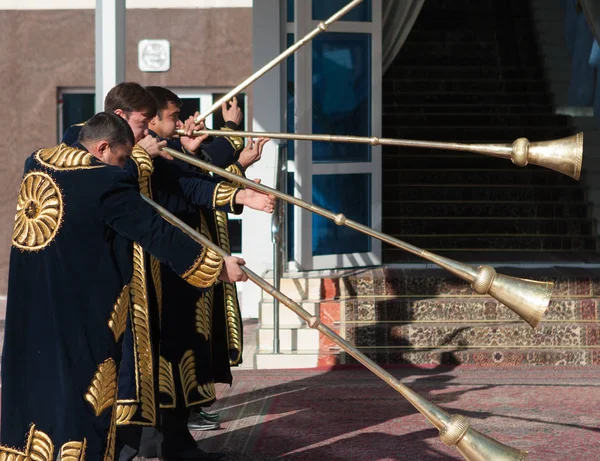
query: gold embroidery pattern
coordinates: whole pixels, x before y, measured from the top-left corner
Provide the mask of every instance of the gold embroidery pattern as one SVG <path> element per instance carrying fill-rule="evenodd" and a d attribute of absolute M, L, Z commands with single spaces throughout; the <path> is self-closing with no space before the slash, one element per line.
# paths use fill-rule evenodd
<path fill-rule="evenodd" d="M 32 424 L 29 431 L 27 443 L 23 452 L 4 446 L 0 446 L 0 460 L 5 461 L 53 461 L 54 446 L 49 436 L 45 433 L 35 429 L 35 425 Z"/>
<path fill-rule="evenodd" d="M 117 372 L 116 365 L 113 359 L 109 358 L 99 365 L 92 381 L 85 395 L 85 399 L 93 408 L 96 416 L 100 416 L 105 409 L 112 407 L 116 399 L 117 387 Z"/>
<path fill-rule="evenodd" d="M 237 351 L 235 358 L 229 361 L 231 365 L 235 365 L 239 364 L 242 358 L 243 349 L 242 340 L 242 327 L 236 290 L 235 285 L 228 283 L 223 284 L 227 331 L 229 349 Z M 220 211 L 215 211 L 215 220 L 217 231 L 219 246 L 224 249 L 227 253 L 230 253 L 230 244 L 228 234 L 227 219 L 227 214 Z"/>
<path fill-rule="evenodd" d="M 102 168 L 107 165 L 91 165 L 94 157 L 91 153 L 71 147 L 63 143 L 55 147 L 38 150 L 35 155 L 36 160 L 45 167 L 55 170 L 70 170 L 91 169 Z"/>
<path fill-rule="evenodd" d="M 138 172 L 138 183 L 140 188 L 140 192 L 146 196 L 152 199 L 151 176 L 154 170 L 154 166 L 151 158 L 147 152 L 137 144 L 133 149 L 131 156 L 137 166 Z M 162 307 L 162 289 L 160 273 L 160 261 L 150 255 L 150 261 L 151 273 L 156 295 L 158 310 L 160 314 Z"/>
<path fill-rule="evenodd" d="M 137 411 L 138 407 L 137 405 L 120 405 L 120 404 L 116 406 L 116 425 L 124 425 L 130 422 L 130 421 L 133 416 Z"/>
<path fill-rule="evenodd" d="M 233 147 L 236 152 L 240 150 L 244 147 L 244 141 L 242 137 L 234 136 L 228 136 L 224 138 L 233 146 Z M 221 130 L 224 131 L 233 131 L 231 128 L 227 127 L 222 127 Z"/>
<path fill-rule="evenodd" d="M 183 389 L 184 399 L 186 406 L 189 406 L 189 395 L 194 389 L 198 387 L 196 376 L 195 363 L 195 359 L 193 351 L 189 349 L 183 356 L 179 366 L 181 381 Z"/>
<path fill-rule="evenodd" d="M 143 148 L 136 144 L 132 151 L 131 157 L 138 169 L 138 181 L 140 188 L 140 192 L 150 198 L 152 197 L 151 192 L 151 183 L 150 179 L 154 168 L 152 160 L 147 152 Z"/>
<path fill-rule="evenodd" d="M 50 244 L 55 237 L 61 225 L 63 216 L 63 200 L 60 190 L 52 177 L 45 173 L 33 172 L 26 175 L 21 184 L 18 196 L 12 243 L 15 247 L 29 251 L 38 251 Z"/>
<path fill-rule="evenodd" d="M 228 283 L 223 284 L 225 303 L 227 328 L 229 349 L 234 350 L 238 352 L 234 359 L 229 361 L 231 365 L 237 365 L 241 361 L 242 355 L 242 331 L 235 285 Z"/>
<path fill-rule="evenodd" d="M 150 255 L 150 261 L 151 273 L 156 295 L 157 307 L 160 316 L 162 309 L 162 289 L 161 276 L 160 261 L 154 257 Z"/>
<path fill-rule="evenodd" d="M 232 164 L 227 167 L 226 170 L 238 176 L 243 177 L 244 177 L 244 174 L 236 164 Z M 234 187 L 238 187 L 238 188 L 242 187 L 242 185 L 236 181 L 232 181 L 231 183 Z"/>
<path fill-rule="evenodd" d="M 68 442 L 62 445 L 59 455 L 58 460 L 61 461 L 84 461 L 85 457 L 85 453 L 87 442 L 84 437 L 83 442 Z"/>
<path fill-rule="evenodd" d="M 216 398 L 216 393 L 215 389 L 214 382 L 210 382 L 202 385 L 199 385 L 197 389 L 203 400 L 204 401 L 208 401 L 212 400 Z"/>
<path fill-rule="evenodd" d="M 239 188 L 234 186 L 230 183 L 223 181 L 218 183 L 213 193 L 213 197 L 212 204 L 213 208 L 229 205 L 231 211 L 233 210 L 235 205 L 234 202 L 235 195 Z"/>
<path fill-rule="evenodd" d="M 212 382 L 200 386 L 197 381 L 196 374 L 196 367 L 194 353 L 192 350 L 188 350 L 183 356 L 180 362 L 179 367 L 181 382 L 183 390 L 184 400 L 186 407 L 207 402 L 214 399 L 215 397 L 214 383 Z M 198 392 L 202 398 L 200 401 L 191 401 L 190 394 L 195 390 Z"/>
<path fill-rule="evenodd" d="M 196 330 L 198 334 L 202 335 L 204 339 L 209 340 L 211 335 L 212 316 L 213 306 L 213 288 L 211 287 L 208 291 L 202 294 L 196 304 Z"/>
<path fill-rule="evenodd" d="M 194 263 L 182 276 L 182 278 L 192 285 L 201 288 L 207 288 L 212 286 L 217 280 L 223 267 L 223 258 L 211 249 L 204 248 L 199 256 Z"/>
<path fill-rule="evenodd" d="M 159 391 L 169 396 L 171 402 L 166 404 L 161 404 L 161 408 L 175 408 L 176 404 L 176 395 L 174 377 L 172 364 L 165 359 L 162 355 L 159 359 Z"/>
<path fill-rule="evenodd" d="M 118 342 L 126 328 L 127 315 L 129 311 L 130 302 L 129 285 L 126 285 L 121 292 L 116 301 L 113 308 L 113 312 L 111 313 L 111 317 L 108 322 L 108 326 L 112 331 L 116 342 Z"/>
<path fill-rule="evenodd" d="M 113 407 L 113 412 L 111 418 L 111 422 L 108 433 L 106 450 L 104 457 L 104 461 L 114 461 L 114 456 L 116 440 L 116 421 L 117 417 L 115 409 L 116 404 Z"/>
<path fill-rule="evenodd" d="M 147 292 L 144 249 L 138 244 L 134 242 L 133 251 L 133 275 L 130 285 L 131 303 L 131 321 L 134 340 L 134 346 L 136 377 L 136 382 L 138 389 L 138 398 L 141 405 L 141 417 L 147 421 L 131 421 L 135 413 L 134 409 L 122 410 L 122 415 L 131 412 L 127 419 L 119 418 L 119 424 L 155 425 L 156 421 L 156 414 L 152 356 L 152 348 L 150 336 L 150 324 Z M 137 406 L 130 403 L 118 402 L 124 406 Z"/>

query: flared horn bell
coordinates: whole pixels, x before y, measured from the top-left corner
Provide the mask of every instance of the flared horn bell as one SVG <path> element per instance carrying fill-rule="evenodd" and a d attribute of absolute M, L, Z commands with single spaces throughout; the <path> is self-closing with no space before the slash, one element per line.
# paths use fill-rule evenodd
<path fill-rule="evenodd" d="M 493 267 L 484 265 L 479 267 L 477 276 L 472 285 L 473 289 L 480 294 L 488 294 L 493 297 L 512 310 L 522 318 L 533 328 L 537 326 L 548 307 L 552 294 L 554 282 L 542 282 L 518 278 L 496 273 Z"/>
<path fill-rule="evenodd" d="M 532 164 L 548 168 L 566 175 L 576 180 L 580 180 L 583 152 L 583 132 L 572 136 L 555 140 L 530 143 L 527 138 L 520 138 L 514 141 L 511 157 L 512 162 L 517 165 L 522 167 L 528 164 Z"/>

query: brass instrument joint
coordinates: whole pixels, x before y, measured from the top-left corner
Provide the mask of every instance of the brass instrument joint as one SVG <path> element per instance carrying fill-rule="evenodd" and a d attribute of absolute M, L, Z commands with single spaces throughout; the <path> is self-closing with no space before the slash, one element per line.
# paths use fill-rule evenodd
<path fill-rule="evenodd" d="M 453 446 L 457 444 L 462 438 L 466 433 L 470 427 L 469 422 L 464 416 L 458 415 L 451 415 L 451 423 L 440 430 L 440 437 L 443 443 L 448 446 Z"/>
<path fill-rule="evenodd" d="M 376 146 L 380 144 L 380 139 L 376 137 L 372 137 L 370 140 L 370 144 L 373 146 Z"/>
<path fill-rule="evenodd" d="M 319 319 L 315 316 L 311 316 L 308 320 L 308 322 L 307 323 L 310 328 L 316 328 L 321 323 Z"/>
<path fill-rule="evenodd" d="M 324 22 L 320 22 L 317 27 L 322 31 L 326 31 L 328 27 Z"/>
<path fill-rule="evenodd" d="M 483 265 L 478 267 L 478 273 L 476 279 L 472 283 L 472 288 L 479 294 L 487 294 L 496 276 L 496 272 L 494 268 L 487 265 Z"/>
<path fill-rule="evenodd" d="M 512 162 L 516 165 L 522 167 L 526 166 L 528 164 L 528 160 L 529 140 L 526 138 L 519 138 L 513 142 L 513 152 L 511 158 Z"/>
<path fill-rule="evenodd" d="M 347 219 L 344 214 L 340 213 L 335 216 L 334 221 L 336 225 L 344 225 Z"/>

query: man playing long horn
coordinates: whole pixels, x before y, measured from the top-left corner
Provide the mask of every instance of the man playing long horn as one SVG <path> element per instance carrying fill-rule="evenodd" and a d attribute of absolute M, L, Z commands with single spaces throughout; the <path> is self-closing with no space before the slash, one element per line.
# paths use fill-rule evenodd
<path fill-rule="evenodd" d="M 232 383 L 230 366 L 242 362 L 242 325 L 235 284 L 223 284 L 204 293 L 194 289 L 190 290 L 178 282 L 172 270 L 162 264 L 161 269 L 162 305 L 160 339 L 160 395 L 162 423 L 160 427 L 163 434 L 146 435 L 139 454 L 150 458 L 160 453 L 167 458 L 177 453 L 181 456 L 195 456 L 195 443 L 188 429 L 199 430 L 218 427 L 218 423 L 204 419 L 197 415 L 189 421 L 190 411 L 211 405 L 215 401 L 214 382 Z M 171 90 L 160 87 L 147 87 L 148 91 L 155 97 L 158 107 L 157 115 L 149 122 L 150 134 L 167 141 L 170 147 L 200 156 L 239 174 L 260 157 L 266 139 L 241 150 L 243 143 L 241 139 L 216 138 L 210 143 L 205 142 L 203 137 L 186 137 L 174 138 L 175 131 L 183 125 L 179 120 L 181 101 Z M 186 222 L 229 251 L 229 242 L 226 213 L 209 210 L 198 211 L 197 207 L 167 199 L 160 189 L 160 168 L 156 167 L 153 176 L 155 190 L 154 199 Z M 229 107 L 223 104 L 223 117 L 229 130 L 237 129 L 242 119 L 242 114 L 234 98 Z M 200 126 L 190 117 L 184 125 L 189 134 Z M 193 388 L 184 386 L 192 377 L 196 384 Z M 186 370 L 186 374 L 179 373 L 169 374 L 169 370 Z M 156 163 L 165 163 L 164 159 L 157 159 Z M 178 306 L 177 313 L 169 306 Z M 182 163 L 179 167 L 186 168 L 190 166 Z"/>
<path fill-rule="evenodd" d="M 75 146 L 62 145 L 36 151 L 25 162 L 24 176 L 19 190 L 10 262 L 6 323 L 2 364 L 2 417 L 0 457 L 49 461 L 69 459 L 113 460 L 115 447 L 117 383 L 122 338 L 126 325 L 131 293 L 134 305 L 140 295 L 135 284 L 136 275 L 132 273 L 132 259 L 146 250 L 159 260 L 166 262 L 189 283 L 207 289 L 217 281 L 239 281 L 247 278 L 238 266 L 244 262 L 238 258 L 224 258 L 200 245 L 164 220 L 142 200 L 135 178 L 123 168 L 134 144 L 134 135 L 126 121 L 114 114 L 103 112 L 96 115 L 82 128 Z M 214 192 L 220 186 L 207 182 Z"/>
<path fill-rule="evenodd" d="M 125 336 L 122 367 L 119 383 L 119 407 L 121 417 L 118 421 L 117 444 L 122 459 L 132 459 L 138 451 L 142 435 L 142 426 L 153 426 L 159 424 L 157 402 L 165 383 L 159 383 L 159 376 L 169 384 L 180 373 L 178 364 L 171 370 L 164 367 L 169 363 L 159 359 L 160 310 L 162 305 L 162 285 L 157 261 L 147 255 L 142 259 L 135 261 L 137 270 L 144 282 L 144 292 L 146 296 L 141 298 L 137 310 L 133 311 Z M 206 175 L 182 162 L 170 162 L 156 156 L 166 142 L 160 140 L 153 134 L 142 139 L 134 148 L 132 160 L 127 162 L 127 166 L 139 179 L 140 188 L 145 195 L 155 195 L 173 210 L 192 209 L 194 215 L 199 216 L 198 198 L 193 195 L 199 189 L 196 185 L 199 181 L 206 180 Z M 139 116 L 148 113 L 143 109 L 147 98 L 155 99 L 138 84 L 126 82 L 118 85 L 109 92 L 105 101 L 105 107 L 134 124 L 138 137 L 146 135 L 147 131 L 139 121 L 150 120 Z M 210 153 L 219 152 L 229 155 L 227 161 L 235 161 L 231 142 L 219 137 L 210 146 Z M 272 199 L 254 195 L 252 199 L 243 202 L 256 209 L 272 210 Z M 73 139 L 83 123 L 70 128 L 64 136 L 66 140 Z M 185 369 L 194 371 L 197 367 L 194 359 L 188 353 Z M 180 436 L 172 446 L 179 450 L 185 449 Z M 225 202 L 231 198 L 232 189 L 228 186 L 220 190 L 226 192 Z M 190 448 L 195 456 L 210 456 L 196 449 L 195 445 Z M 222 193 L 209 196 L 213 202 L 223 200 Z M 167 421 L 161 422 L 163 427 L 178 427 L 171 423 L 167 414 Z M 150 151 L 156 159 L 153 164 L 149 157 Z M 140 147 L 142 143 L 150 148 L 148 152 Z M 236 201 L 246 192 L 236 194 Z M 240 210 L 232 205 L 229 211 Z M 190 437 L 186 428 L 185 433 Z"/>

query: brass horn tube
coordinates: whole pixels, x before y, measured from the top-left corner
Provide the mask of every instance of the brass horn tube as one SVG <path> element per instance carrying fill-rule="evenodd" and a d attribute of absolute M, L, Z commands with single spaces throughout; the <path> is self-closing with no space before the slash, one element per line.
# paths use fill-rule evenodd
<path fill-rule="evenodd" d="M 483 265 L 477 268 L 424 250 L 347 218 L 342 214 L 337 214 L 308 202 L 263 185 L 254 182 L 181 152 L 166 147 L 162 149 L 173 157 L 213 173 L 226 179 L 264 193 L 269 194 L 324 217 L 333 221 L 338 225 L 344 225 L 406 251 L 431 262 L 445 269 L 470 283 L 473 289 L 479 294 L 488 294 L 507 306 L 521 317 L 533 328 L 537 326 L 548 306 L 554 284 L 550 282 L 540 282 L 512 277 L 496 273 L 494 267 Z"/>
<path fill-rule="evenodd" d="M 219 108 L 223 102 L 227 101 L 250 85 L 259 78 L 307 43 L 320 33 L 326 31 L 328 27 L 358 5 L 364 0 L 353 0 L 325 21 L 320 22 L 316 28 L 293 45 L 288 48 L 282 53 L 253 74 L 213 104 L 210 108 L 199 115 L 195 120 L 198 123 Z"/>
<path fill-rule="evenodd" d="M 319 320 L 255 273 L 246 267 L 241 267 L 249 279 L 263 290 L 284 304 L 304 320 L 311 328 L 316 329 L 331 339 L 363 365 L 409 401 L 433 426 L 439 430 L 441 440 L 448 446 L 455 446 L 467 461 L 526 461 L 528 452 L 510 447 L 473 429 L 465 416 L 454 414 L 453 416 L 401 383 L 392 375 L 383 369 Z M 229 256 L 225 251 L 165 209 L 141 193 L 144 200 L 156 209 L 158 213 L 168 221 L 179 228 L 200 244 L 215 251 L 222 257 Z"/>
<path fill-rule="evenodd" d="M 515 165 L 523 167 L 530 163 L 551 169 L 564 174 L 576 180 L 580 178 L 583 153 L 583 132 L 566 138 L 548 141 L 531 143 L 527 138 L 520 138 L 511 143 L 496 143 L 482 144 L 428 141 L 386 138 L 341 135 L 256 132 L 209 130 L 198 130 L 193 133 L 199 135 L 207 134 L 215 136 L 263 137 L 275 139 L 368 144 L 375 146 L 384 145 L 459 151 L 474 153 L 511 160 Z M 185 135 L 184 130 L 179 129 L 176 134 Z"/>

